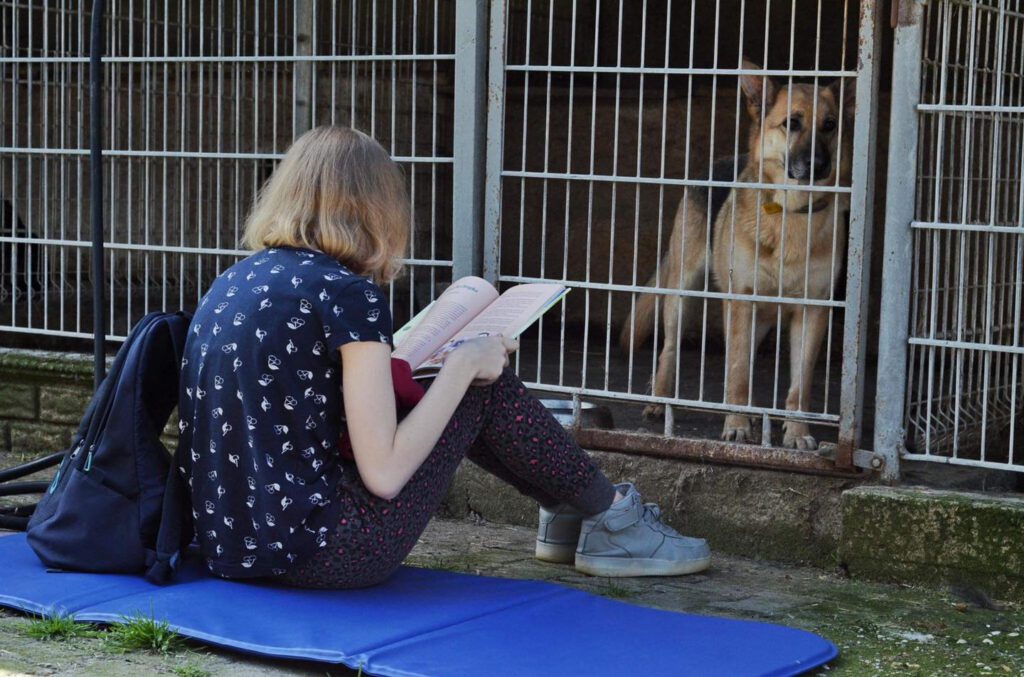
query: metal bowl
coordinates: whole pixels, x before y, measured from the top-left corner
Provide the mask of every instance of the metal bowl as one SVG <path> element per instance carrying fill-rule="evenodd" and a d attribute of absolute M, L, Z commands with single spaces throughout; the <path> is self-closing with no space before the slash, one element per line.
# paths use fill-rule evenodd
<path fill-rule="evenodd" d="M 541 403 L 554 415 L 555 419 L 565 427 L 572 427 L 610 429 L 614 428 L 612 413 L 607 407 L 590 402 L 580 401 L 579 421 L 574 417 L 573 401 L 566 399 L 540 399 Z"/>

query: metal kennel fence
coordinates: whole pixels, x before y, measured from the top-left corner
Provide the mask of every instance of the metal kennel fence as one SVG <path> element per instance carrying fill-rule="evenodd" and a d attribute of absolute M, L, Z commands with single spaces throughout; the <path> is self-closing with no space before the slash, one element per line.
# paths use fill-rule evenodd
<path fill-rule="evenodd" d="M 87 72 L 90 10 L 74 0 L 0 0 L 0 333 L 91 338 L 90 291 L 97 282 L 105 289 L 105 338 L 117 341 L 147 311 L 193 305 L 216 274 L 239 257 L 238 237 L 248 205 L 293 136 L 321 122 L 349 124 L 375 135 L 406 169 L 415 211 L 409 275 L 390 289 L 396 321 L 401 322 L 459 276 L 477 272 L 502 286 L 531 281 L 559 281 L 574 290 L 525 340 L 517 365 L 529 385 L 570 398 L 580 411 L 587 399 L 611 402 L 619 427 L 646 427 L 648 433 L 612 442 L 650 447 L 695 437 L 701 454 L 739 446 L 713 443 L 727 413 L 751 416 L 762 443 L 743 452 L 757 463 L 779 458 L 780 420 L 808 422 L 826 453 L 786 455 L 784 464 L 830 470 L 870 465 L 894 476 L 909 439 L 914 457 L 945 458 L 1017 468 L 1020 456 L 972 455 L 969 447 L 993 448 L 992 423 L 1009 421 L 1009 450 L 1019 438 L 1021 211 L 1021 0 L 936 0 L 895 2 L 896 33 L 877 409 L 863 404 L 874 363 L 868 336 L 873 195 L 883 3 L 873 0 L 503 0 L 110 0 L 104 41 L 105 275 L 100 281 L 90 272 Z M 825 295 L 715 286 L 709 274 L 690 289 L 658 280 L 677 206 L 686 191 L 775 190 L 778 185 L 709 173 L 714 161 L 743 153 L 750 124 L 739 78 L 773 78 L 782 90 L 853 83 L 834 92 L 854 113 L 836 120 L 850 172 L 826 185 L 781 188 L 848 206 L 848 218 L 835 217 L 829 263 L 836 280 Z M 672 365 L 671 393 L 650 392 L 665 334 L 656 320 L 652 343 L 619 349 L 615 338 L 651 295 L 689 310 L 688 339 Z M 725 397 L 728 351 L 720 336 L 722 301 L 748 301 L 772 324 L 762 349 L 748 348 L 748 390 L 742 402 Z M 789 361 L 781 305 L 800 315 L 824 308 L 827 325 L 809 395 L 795 410 L 786 407 Z M 647 405 L 666 405 L 664 423 L 642 423 L 639 412 Z M 863 422 L 874 414 L 875 453 L 861 451 Z M 810 214 L 793 213 L 785 227 L 806 230 Z"/>
<path fill-rule="evenodd" d="M 392 290 L 399 313 L 411 308 L 414 295 L 431 296 L 457 272 L 471 272 L 473 233 L 454 232 L 472 225 L 466 186 L 472 186 L 473 161 L 464 159 L 474 149 L 452 133 L 456 125 L 473 137 L 474 105 L 454 93 L 456 37 L 477 34 L 476 5 L 448 0 L 413 2 L 242 0 L 225 1 L 111 0 L 107 5 L 104 52 L 105 170 L 106 336 L 114 341 L 126 337 L 132 321 L 153 310 L 194 305 L 214 276 L 241 256 L 239 233 L 256 192 L 294 136 L 322 122 L 352 125 L 374 135 L 406 170 L 415 214 L 408 277 Z M 88 70 L 90 8 L 74 0 L 34 2 L 0 2 L 3 29 L 0 62 L 3 120 L 0 130 L 0 188 L 4 209 L 0 328 L 5 332 L 91 338 L 89 272 Z M 461 76 L 472 81 L 476 59 L 463 59 Z"/>
<path fill-rule="evenodd" d="M 1024 4 L 1018 0 L 932 0 L 926 3 L 903 3 L 898 18 L 894 59 L 907 67 L 894 70 L 889 183 L 879 373 L 879 407 L 875 443 L 876 450 L 910 450 L 903 458 L 1023 471 L 1024 410 L 1022 311 L 1024 254 Z"/>
<path fill-rule="evenodd" d="M 555 280 L 572 288 L 559 318 L 544 319 L 537 342 L 521 352 L 520 371 L 533 385 L 568 395 L 665 406 L 664 435 L 678 434 L 672 407 L 694 411 L 755 416 L 764 446 L 771 446 L 770 419 L 793 418 L 831 428 L 830 439 L 839 441 L 839 464 L 848 467 L 859 444 L 865 361 L 865 251 L 870 245 L 870 205 L 877 57 L 875 2 L 637 2 L 528 2 L 492 5 L 484 273 L 503 284 Z M 834 287 L 822 297 L 770 288 L 745 291 L 717 288 L 707 274 L 696 289 L 646 281 L 668 249 L 672 218 L 684 189 L 706 191 L 711 188 L 769 189 L 775 185 L 712 176 L 708 168 L 720 157 L 743 153 L 747 134 L 738 76 L 770 76 L 785 87 L 804 81 L 818 87 L 857 78 L 854 122 L 840 125 L 839 136 L 858 140 L 851 150 L 852 173 L 842 181 L 813 188 L 815 197 L 849 199 L 849 236 L 836 238 L 831 251 L 832 266 L 841 268 L 846 251 L 845 294 Z M 780 318 L 783 303 L 806 316 L 807 309 L 826 308 L 828 326 L 816 383 L 825 385 L 795 411 L 785 406 L 787 356 L 778 320 L 770 355 L 751 348 L 749 372 L 752 384 L 742 401 L 727 401 L 722 388 L 729 356 L 716 353 L 717 305 L 728 298 L 752 301 L 769 320 Z M 690 306 L 697 349 L 676 354 L 672 393 L 650 393 L 664 334 L 655 319 L 654 347 L 618 351 L 615 336 L 634 310 L 642 293 Z M 793 214 L 789 228 L 807 228 L 808 218 Z M 745 53 L 766 67 L 742 67 Z"/>

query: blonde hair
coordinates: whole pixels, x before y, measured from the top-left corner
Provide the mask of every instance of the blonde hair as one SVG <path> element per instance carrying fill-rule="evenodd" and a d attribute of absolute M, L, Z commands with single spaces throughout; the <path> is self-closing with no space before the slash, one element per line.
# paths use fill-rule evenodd
<path fill-rule="evenodd" d="M 375 140 L 354 129 L 337 126 L 321 126 L 311 130 L 296 139 L 277 168 L 261 190 L 245 225 L 243 244 L 253 250 L 279 246 L 302 247 L 319 250 L 333 257 L 358 274 L 371 277 L 378 283 L 388 283 L 400 274 L 409 234 L 410 212 L 409 199 L 402 170 Z"/>

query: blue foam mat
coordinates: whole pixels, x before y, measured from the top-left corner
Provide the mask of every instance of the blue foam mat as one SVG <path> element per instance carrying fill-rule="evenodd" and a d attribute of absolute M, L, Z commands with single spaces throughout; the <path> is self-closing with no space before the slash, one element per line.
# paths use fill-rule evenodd
<path fill-rule="evenodd" d="M 305 659 L 361 667 L 366 674 L 387 676 L 578 675 L 597 677 L 604 675 L 796 675 L 832 660 L 839 653 L 834 645 L 812 633 L 771 624 L 674 613 L 614 601 L 555 584 L 484 577 L 405 567 L 383 586 L 347 591 L 314 591 L 214 579 L 193 563 L 187 565 L 175 584 L 159 588 L 134 575 L 48 573 L 20 535 L 0 538 L 0 605 L 34 613 L 65 612 L 82 621 L 116 622 L 138 612 L 163 620 L 181 634 L 207 643 L 271 657 Z"/>

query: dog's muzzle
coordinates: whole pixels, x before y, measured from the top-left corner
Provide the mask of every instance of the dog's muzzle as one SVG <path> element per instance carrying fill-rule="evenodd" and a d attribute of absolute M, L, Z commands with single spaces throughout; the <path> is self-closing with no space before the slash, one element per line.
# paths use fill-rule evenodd
<path fill-rule="evenodd" d="M 820 181 L 828 177 L 831 173 L 831 154 L 827 146 L 819 143 L 815 149 L 812 160 L 811 153 L 805 152 L 790 160 L 788 172 L 790 178 L 797 181 L 811 181 L 811 167 L 813 161 L 813 177 L 815 181 Z"/>

